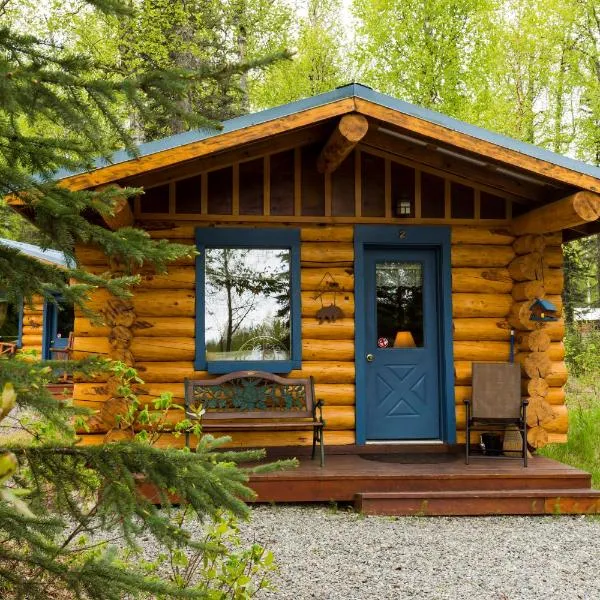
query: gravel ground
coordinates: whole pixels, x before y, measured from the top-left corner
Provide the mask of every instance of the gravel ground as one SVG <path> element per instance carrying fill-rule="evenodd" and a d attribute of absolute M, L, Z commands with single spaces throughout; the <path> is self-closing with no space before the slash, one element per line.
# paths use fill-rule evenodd
<path fill-rule="evenodd" d="M 318 506 L 279 505 L 253 507 L 251 523 L 242 526 L 243 535 L 249 540 L 256 540 L 272 550 L 280 569 L 279 575 L 273 580 L 277 590 L 262 594 L 260 598 L 295 599 L 342 599 L 346 600 L 415 598 L 422 599 L 478 600 L 581 599 L 600 600 L 600 519 L 593 517 L 494 517 L 476 518 L 366 517 L 347 510 Z"/>

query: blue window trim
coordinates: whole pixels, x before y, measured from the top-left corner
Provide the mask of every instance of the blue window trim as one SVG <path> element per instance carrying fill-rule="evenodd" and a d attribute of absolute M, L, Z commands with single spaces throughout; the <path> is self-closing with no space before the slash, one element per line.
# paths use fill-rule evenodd
<path fill-rule="evenodd" d="M 265 229 L 229 228 L 210 229 L 206 228 L 196 228 L 196 246 L 199 253 L 196 259 L 196 344 L 194 365 L 196 370 L 206 370 L 212 373 L 224 373 L 242 370 L 261 370 L 277 373 L 286 373 L 301 367 L 301 307 L 300 284 L 300 231 L 296 229 Z M 291 344 L 291 359 L 283 361 L 207 361 L 205 349 L 205 310 L 204 301 L 205 279 L 205 247 L 234 248 L 290 248 L 290 262 Z"/>
<path fill-rule="evenodd" d="M 354 235 L 355 263 L 355 312 L 356 316 L 355 339 L 356 385 L 356 436 L 357 444 L 364 444 L 366 440 L 366 399 L 364 395 L 366 376 L 364 359 L 365 353 L 364 324 L 361 320 L 365 314 L 366 306 L 364 283 L 365 270 L 364 259 L 364 251 L 366 247 L 376 247 L 397 249 L 406 248 L 430 248 L 438 251 L 438 276 L 439 293 L 437 309 L 439 313 L 440 355 L 439 359 L 441 406 L 441 427 L 442 441 L 449 444 L 456 443 L 456 422 L 454 400 L 454 382 L 452 320 L 451 264 L 450 260 L 451 240 L 451 229 L 447 226 L 432 227 L 427 226 L 379 225 L 356 225 Z"/>

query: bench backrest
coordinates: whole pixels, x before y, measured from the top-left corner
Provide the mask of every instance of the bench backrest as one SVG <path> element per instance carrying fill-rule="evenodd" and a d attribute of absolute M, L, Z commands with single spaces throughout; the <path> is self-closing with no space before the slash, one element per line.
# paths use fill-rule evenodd
<path fill-rule="evenodd" d="M 223 375 L 215 379 L 197 380 L 185 380 L 185 398 L 186 414 L 191 407 L 197 408 L 201 406 L 205 411 L 201 419 L 249 419 L 297 417 L 298 418 L 313 417 L 314 395 L 313 377 L 302 379 L 290 379 L 262 371 L 240 371 Z"/>

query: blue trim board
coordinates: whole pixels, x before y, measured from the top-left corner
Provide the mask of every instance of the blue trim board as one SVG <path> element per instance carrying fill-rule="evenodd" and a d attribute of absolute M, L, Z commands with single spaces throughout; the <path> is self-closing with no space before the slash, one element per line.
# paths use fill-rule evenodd
<path fill-rule="evenodd" d="M 449 444 L 456 443 L 456 423 L 454 403 L 454 382 L 452 328 L 451 270 L 450 258 L 451 230 L 448 226 L 431 227 L 392 225 L 356 225 L 354 232 L 355 270 L 355 357 L 356 379 L 356 442 L 363 445 L 366 441 L 366 400 L 364 392 L 366 388 L 366 377 L 364 357 L 366 344 L 363 319 L 366 311 L 366 302 L 364 285 L 365 275 L 364 252 L 365 248 L 390 248 L 394 249 L 411 248 L 430 248 L 438 250 L 438 282 L 439 346 L 440 350 L 439 363 L 441 402 L 441 425 L 442 441 Z"/>
<path fill-rule="evenodd" d="M 161 152 L 214 137 L 220 135 L 240 130 L 295 114 L 344 99 L 358 98 L 475 138 L 484 141 L 584 174 L 600 179 L 600 168 L 470 124 L 422 107 L 417 106 L 377 91 L 358 83 L 352 83 L 318 95 L 254 113 L 234 118 L 223 122 L 220 128 L 193 130 L 139 145 L 135 156 L 124 150 L 115 153 L 108 159 L 102 158 L 95 161 L 94 167 L 97 169 Z M 86 172 L 84 169 L 77 171 L 60 170 L 55 175 L 55 179 L 61 179 Z"/>
<path fill-rule="evenodd" d="M 196 258 L 196 304 L 195 308 L 196 318 L 195 325 L 196 329 L 195 370 L 207 370 L 212 373 L 225 373 L 240 370 L 262 370 L 277 373 L 287 373 L 294 369 L 301 369 L 301 310 L 300 277 L 300 233 L 299 229 L 196 228 L 196 246 L 199 252 Z M 206 247 L 231 248 L 290 248 L 291 356 L 291 361 L 207 361 L 205 343 L 205 309 L 203 300 L 205 285 L 205 251 Z"/>

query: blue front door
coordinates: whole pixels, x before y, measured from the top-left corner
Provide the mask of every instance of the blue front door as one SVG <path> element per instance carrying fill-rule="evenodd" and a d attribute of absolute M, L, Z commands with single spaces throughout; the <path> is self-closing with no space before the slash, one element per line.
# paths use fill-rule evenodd
<path fill-rule="evenodd" d="M 365 314 L 363 318 L 365 338 L 365 355 L 356 359 L 365 361 L 366 441 L 431 440 L 441 439 L 440 330 L 438 287 L 439 274 L 438 255 L 436 249 L 422 249 L 376 248 L 366 247 L 364 257 Z"/>

